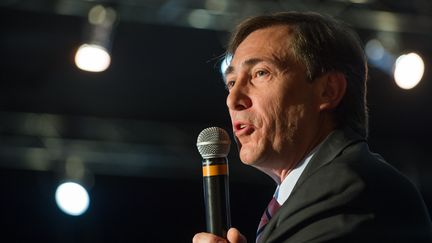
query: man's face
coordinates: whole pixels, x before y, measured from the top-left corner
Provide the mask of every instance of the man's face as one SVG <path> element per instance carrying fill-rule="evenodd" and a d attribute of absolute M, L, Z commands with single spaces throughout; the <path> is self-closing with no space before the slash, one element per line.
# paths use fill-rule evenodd
<path fill-rule="evenodd" d="M 317 123 L 319 116 L 318 93 L 314 83 L 307 80 L 305 66 L 295 60 L 290 46 L 291 42 L 292 30 L 286 26 L 276 26 L 254 31 L 239 45 L 227 70 L 225 79 L 229 92 L 227 103 L 239 149 L 241 159 L 244 163 L 264 168 L 276 169 L 287 166 L 287 163 L 294 163 L 303 157 L 305 151 L 309 149 L 311 138 L 316 131 Z"/>

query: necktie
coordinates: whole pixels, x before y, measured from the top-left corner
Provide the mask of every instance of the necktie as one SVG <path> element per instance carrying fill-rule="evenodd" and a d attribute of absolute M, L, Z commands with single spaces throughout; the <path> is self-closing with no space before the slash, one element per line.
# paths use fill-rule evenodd
<path fill-rule="evenodd" d="M 273 197 L 263 214 L 260 221 L 256 235 L 256 242 L 258 243 L 260 239 L 262 233 L 265 227 L 272 217 L 277 211 L 281 206 L 274 197 Z"/>

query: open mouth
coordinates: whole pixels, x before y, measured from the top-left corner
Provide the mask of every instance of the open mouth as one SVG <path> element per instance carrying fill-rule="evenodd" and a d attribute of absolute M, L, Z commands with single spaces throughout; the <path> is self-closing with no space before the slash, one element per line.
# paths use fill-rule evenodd
<path fill-rule="evenodd" d="M 245 134 L 249 134 L 254 130 L 253 125 L 243 122 L 235 122 L 233 128 L 234 126 L 234 132 L 237 136 Z"/>

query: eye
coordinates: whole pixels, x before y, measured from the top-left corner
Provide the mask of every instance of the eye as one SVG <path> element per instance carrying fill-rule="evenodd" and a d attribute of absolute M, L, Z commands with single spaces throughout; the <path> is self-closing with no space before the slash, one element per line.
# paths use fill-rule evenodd
<path fill-rule="evenodd" d="M 255 70 L 253 77 L 253 78 L 257 78 L 264 77 L 269 75 L 269 72 L 266 70 L 260 69 L 256 71 Z"/>
<path fill-rule="evenodd" d="M 235 81 L 231 80 L 233 81 L 227 81 L 226 84 L 226 88 L 228 91 L 235 85 Z"/>

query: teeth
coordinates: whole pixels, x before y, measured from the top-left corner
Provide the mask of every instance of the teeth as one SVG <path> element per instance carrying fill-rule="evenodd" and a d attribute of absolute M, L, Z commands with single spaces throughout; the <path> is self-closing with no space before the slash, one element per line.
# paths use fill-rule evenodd
<path fill-rule="evenodd" d="M 241 130 L 242 129 L 246 127 L 246 125 L 240 125 Z"/>

